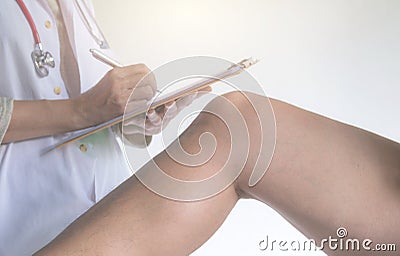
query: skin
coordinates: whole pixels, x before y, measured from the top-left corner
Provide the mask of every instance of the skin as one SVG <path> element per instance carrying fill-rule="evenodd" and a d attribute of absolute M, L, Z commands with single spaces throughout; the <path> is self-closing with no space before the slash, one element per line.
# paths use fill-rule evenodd
<path fill-rule="evenodd" d="M 108 72 L 93 88 L 82 94 L 79 97 L 65 100 L 14 101 L 14 106 L 11 120 L 9 126 L 2 143 L 7 143 L 45 136 L 63 133 L 70 131 L 81 129 L 101 123 L 124 113 L 127 101 L 132 108 L 143 105 L 153 97 L 156 91 L 156 84 L 154 78 L 147 67 L 143 64 L 137 64 L 121 68 L 116 68 Z M 140 82 L 144 77 L 144 82 Z"/>
<path fill-rule="evenodd" d="M 229 107 L 222 107 L 218 100 L 211 102 L 205 109 L 225 115 L 237 108 L 243 116 L 249 129 L 250 146 L 249 157 L 240 175 L 234 183 L 218 194 L 207 199 L 194 202 L 185 202 L 166 199 L 149 190 L 134 176 L 126 181 L 73 223 L 46 247 L 35 255 L 188 255 L 202 245 L 219 227 L 240 198 L 254 198 L 272 207 L 308 237 L 318 241 L 335 235 L 338 227 L 346 227 L 350 238 L 368 238 L 377 243 L 400 243 L 400 230 L 398 222 L 400 215 L 400 145 L 394 142 L 371 133 L 300 109 L 276 100 L 271 100 L 276 119 L 276 150 L 267 172 L 255 186 L 249 187 L 248 182 L 255 163 L 261 135 L 272 136 L 260 130 L 257 117 L 257 109 L 268 103 L 267 99 L 256 95 L 236 92 L 223 96 L 233 104 Z M 155 162 L 167 173 L 181 179 L 198 180 L 212 175 L 227 161 L 230 142 L 227 127 L 220 119 L 204 111 L 179 138 L 182 147 L 188 152 L 194 153 L 200 150 L 198 142 L 201 134 L 208 131 L 214 135 L 218 146 L 212 158 L 205 164 L 195 167 L 179 164 L 164 151 L 155 158 Z M 362 251 L 324 251 L 329 255 L 373 255 L 377 253 Z M 152 174 L 154 165 L 149 161 L 139 172 Z M 386 252 L 379 255 L 396 255 L 395 252 Z M 232 162 L 240 156 L 231 156 Z"/>
<path fill-rule="evenodd" d="M 62 100 L 45 100 L 25 101 L 15 100 L 12 115 L 9 126 L 3 139 L 2 144 L 46 136 L 60 134 L 93 126 L 106 121 L 123 114 L 125 110 L 130 110 L 135 109 L 148 103 L 155 95 L 157 86 L 154 76 L 146 65 L 142 64 L 136 64 L 130 66 L 115 68 L 107 73 L 95 86 L 78 97 Z M 177 102 L 178 108 L 174 111 L 170 111 L 166 117 L 167 107 L 173 103 L 171 102 L 158 111 L 150 110 L 156 114 L 150 118 L 146 118 L 146 122 L 137 121 L 130 130 L 135 130 L 135 133 L 124 134 L 127 140 L 136 146 L 146 145 L 150 143 L 151 136 L 161 132 L 161 119 L 167 124 L 184 106 L 179 106 L 180 102 Z M 201 90 L 207 92 L 212 89 L 208 87 Z M 142 133 L 146 135 L 145 140 L 148 142 L 143 142 L 143 137 Z M 184 100 L 187 106 L 191 103 Z"/>

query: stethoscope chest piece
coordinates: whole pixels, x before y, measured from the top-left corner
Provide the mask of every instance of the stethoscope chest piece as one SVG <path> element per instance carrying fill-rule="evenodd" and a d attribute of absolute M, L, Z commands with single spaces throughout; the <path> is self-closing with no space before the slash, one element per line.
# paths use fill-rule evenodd
<path fill-rule="evenodd" d="M 55 62 L 53 57 L 51 53 L 42 51 L 43 49 L 38 31 L 35 24 L 33 19 L 29 11 L 23 1 L 24 0 L 16 0 L 24 15 L 31 29 L 34 38 L 35 44 L 33 52 L 31 53 L 31 57 L 37 74 L 41 77 L 45 77 L 49 75 L 49 68 L 55 68 Z"/>
<path fill-rule="evenodd" d="M 55 68 L 55 62 L 53 57 L 51 53 L 43 50 L 39 34 L 33 19 L 23 0 L 16 0 L 24 15 L 30 26 L 35 42 L 35 46 L 31 56 L 35 69 L 37 73 L 40 77 L 45 77 L 49 75 L 49 68 Z M 107 49 L 109 47 L 102 33 L 95 20 L 91 15 L 88 7 L 85 1 L 81 0 L 79 1 L 75 0 L 76 5 L 82 18 L 83 22 L 88 29 L 90 33 L 102 49 Z"/>
<path fill-rule="evenodd" d="M 31 55 L 32 60 L 36 71 L 40 77 L 44 77 L 48 76 L 49 72 L 49 68 L 54 68 L 55 66 L 55 62 L 53 57 L 51 53 L 46 51 L 45 53 L 43 50 L 41 44 L 37 44 Z"/>

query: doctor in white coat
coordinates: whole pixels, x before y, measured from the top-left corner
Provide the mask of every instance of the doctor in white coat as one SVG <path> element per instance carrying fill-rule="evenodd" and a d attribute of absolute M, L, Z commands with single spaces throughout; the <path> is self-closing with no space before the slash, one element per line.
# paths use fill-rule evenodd
<path fill-rule="evenodd" d="M 48 66 L 48 75 L 44 76 L 38 74 L 32 62 L 31 54 L 35 46 L 33 32 L 22 7 L 14 0 L 5 0 L 0 3 L 0 97 L 11 99 L 13 103 L 12 115 L 0 149 L 0 255 L 29 255 L 41 248 L 50 241 L 74 220 L 132 174 L 125 162 L 114 133 L 111 129 L 99 133 L 43 155 L 43 150 L 59 141 L 68 132 L 94 125 L 121 114 L 132 91 L 138 83 L 150 70 L 144 65 L 140 64 L 112 70 L 106 65 L 93 58 L 88 50 L 92 48 L 111 54 L 104 46 L 105 42 L 93 19 L 93 11 L 91 5 L 85 1 L 39 0 L 25 2 L 26 8 L 32 17 L 43 46 L 43 50 L 51 53 L 55 61 L 54 68 Z M 142 104 L 152 98 L 155 92 L 155 83 L 149 75 L 149 82 L 141 83 L 137 93 L 132 96 L 130 104 Z M 160 130 L 160 121 L 166 113 L 148 113 L 147 129 L 141 129 L 144 134 L 149 135 Z M 174 109 L 167 118 L 172 118 L 177 109 L 173 104 L 167 106 Z"/>

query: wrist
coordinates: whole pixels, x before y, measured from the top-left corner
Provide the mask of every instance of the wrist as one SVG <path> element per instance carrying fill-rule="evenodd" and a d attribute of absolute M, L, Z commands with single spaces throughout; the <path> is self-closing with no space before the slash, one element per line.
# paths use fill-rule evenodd
<path fill-rule="evenodd" d="M 94 125 L 90 121 L 88 117 L 86 104 L 85 103 L 84 104 L 85 100 L 82 96 L 80 97 L 69 100 L 70 107 L 71 111 L 72 123 L 74 127 L 74 129 L 80 129 L 88 127 Z"/>

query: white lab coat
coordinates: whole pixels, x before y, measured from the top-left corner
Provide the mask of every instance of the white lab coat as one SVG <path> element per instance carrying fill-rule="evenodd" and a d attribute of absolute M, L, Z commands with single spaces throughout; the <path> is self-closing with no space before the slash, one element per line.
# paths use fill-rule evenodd
<path fill-rule="evenodd" d="M 56 144 L 65 134 L 3 145 L 0 149 L 0 255 L 29 255 L 44 246 L 80 215 L 129 176 L 131 172 L 128 167 L 114 135 L 111 131 L 107 130 L 83 140 L 43 155 L 47 146 Z M 37 0 L 25 1 L 38 29 L 45 50 L 52 53 L 56 61 L 56 67 L 51 69 L 48 77 L 39 78 L 35 71 L 31 58 L 34 42 L 31 30 L 22 12 L 14 0 L 0 1 L 0 96 L 13 98 L 17 100 L 62 99 L 69 98 L 62 80 L 59 66 L 60 54 L 57 27 L 51 11 L 45 0 Z M 84 25 L 72 1 L 60 1 L 73 51 L 77 57 L 80 74 L 82 93 L 95 85 L 109 68 L 90 56 L 89 48 L 99 48 Z M 87 147 L 86 153 L 79 150 L 82 143 Z M 61 88 L 61 94 L 57 95 L 54 90 L 55 86 Z M 50 29 L 45 26 L 46 20 L 51 22 Z"/>

